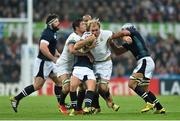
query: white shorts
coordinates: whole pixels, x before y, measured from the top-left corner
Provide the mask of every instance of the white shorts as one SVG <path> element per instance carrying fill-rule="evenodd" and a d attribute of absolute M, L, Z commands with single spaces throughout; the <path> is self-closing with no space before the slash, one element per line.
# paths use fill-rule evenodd
<path fill-rule="evenodd" d="M 150 79 L 152 78 L 153 72 L 155 68 L 155 64 L 152 58 L 150 57 L 146 57 L 142 58 L 137 61 L 137 65 L 133 72 L 134 73 L 142 73 L 143 74 L 145 78 Z"/>
<path fill-rule="evenodd" d="M 92 80 L 96 80 L 93 70 L 92 70 L 87 67 L 81 67 L 78 66 L 74 67 L 72 74 L 72 75 L 76 77 L 82 81 L 84 81 L 82 80 L 86 77 L 84 76 L 87 76 L 87 79 L 90 80 L 91 79 Z"/>
<path fill-rule="evenodd" d="M 101 78 L 109 81 L 111 77 L 112 71 L 112 60 L 107 60 L 109 61 L 101 62 L 96 62 L 94 65 L 94 69 L 95 75 L 98 74 L 99 74 Z"/>
<path fill-rule="evenodd" d="M 58 77 L 64 74 L 71 74 L 72 72 L 73 63 L 70 63 L 69 61 L 69 63 L 66 61 L 62 59 L 58 59 L 56 65 L 57 68 L 56 71 Z"/>
<path fill-rule="evenodd" d="M 55 68 L 56 68 L 55 64 L 51 61 L 45 61 L 41 59 L 37 58 L 35 60 L 34 70 L 33 68 L 33 77 L 41 77 L 46 80 L 47 78 L 48 80 L 49 75 L 51 72 L 55 73 Z"/>

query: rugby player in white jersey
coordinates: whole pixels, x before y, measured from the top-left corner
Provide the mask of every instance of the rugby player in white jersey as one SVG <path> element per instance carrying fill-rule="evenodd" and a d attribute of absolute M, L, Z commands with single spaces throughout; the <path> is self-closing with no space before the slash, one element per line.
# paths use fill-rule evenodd
<path fill-rule="evenodd" d="M 114 39 L 115 39 L 112 32 L 107 30 L 101 30 L 100 27 L 100 23 L 98 19 L 93 19 L 89 21 L 88 22 L 88 28 L 87 28 L 91 34 L 95 35 L 97 39 L 96 42 L 96 47 L 91 50 L 91 52 L 93 55 L 95 60 L 94 65 L 94 70 L 95 74 L 98 74 L 100 78 L 98 81 L 98 90 L 101 96 L 106 100 L 108 107 L 112 108 L 114 111 L 118 111 L 119 107 L 119 105 L 114 104 L 111 96 L 109 90 L 108 83 L 110 79 L 112 71 L 112 67 L 111 52 L 108 43 L 109 38 Z M 79 45 L 77 46 L 81 47 L 84 46 L 84 41 L 78 41 Z"/>
<path fill-rule="evenodd" d="M 66 40 L 64 48 L 62 53 L 60 57 L 57 61 L 57 67 L 58 67 L 57 71 L 57 75 L 62 81 L 63 86 L 59 104 L 59 109 L 62 113 L 67 114 L 68 112 L 65 106 L 65 99 L 67 95 L 69 92 L 69 79 L 71 72 L 72 74 L 72 69 L 74 62 L 74 55 L 85 55 L 79 52 L 74 49 L 74 44 L 81 39 L 81 37 L 86 30 L 86 26 L 82 19 L 78 19 L 73 22 L 72 26 L 74 30 L 74 32 L 70 34 L 67 40 Z M 88 40 L 91 40 L 91 37 L 87 38 L 86 38 L 88 43 Z"/>
<path fill-rule="evenodd" d="M 86 91 L 86 87 L 84 83 L 81 83 L 79 86 L 78 91 L 78 93 L 77 98 L 78 96 L 77 105 L 77 110 L 79 110 L 79 112 L 82 111 L 82 106 L 85 96 Z M 87 28 L 87 22 L 92 19 L 91 15 L 87 14 L 82 17 L 82 18 L 86 25 Z M 96 104 L 98 105 L 98 106 L 92 106 L 94 107 L 98 107 L 99 108 L 99 104 L 97 95 L 98 96 L 100 95 L 95 93 L 94 96 L 93 102 L 91 103 Z M 83 36 L 89 35 L 88 31 L 87 33 L 87 30 L 86 31 L 84 34 L 87 34 Z"/>

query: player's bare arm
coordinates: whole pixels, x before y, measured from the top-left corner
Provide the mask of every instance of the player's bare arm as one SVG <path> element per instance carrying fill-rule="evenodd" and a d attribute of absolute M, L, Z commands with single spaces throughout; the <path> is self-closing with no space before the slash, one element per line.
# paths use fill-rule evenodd
<path fill-rule="evenodd" d="M 44 42 L 46 40 L 40 42 L 40 51 L 47 57 L 55 63 L 56 63 L 57 59 L 56 57 L 51 54 L 48 48 L 48 43 Z"/>
<path fill-rule="evenodd" d="M 118 46 L 113 40 L 114 39 L 110 39 L 108 40 L 109 44 L 109 45 L 111 49 L 116 55 L 120 55 L 128 51 L 127 49 L 122 46 Z"/>
<path fill-rule="evenodd" d="M 79 56 L 86 56 L 88 54 L 80 52 L 74 48 L 74 44 L 69 44 L 68 47 L 69 52 L 72 54 Z"/>
<path fill-rule="evenodd" d="M 114 34 L 108 39 L 115 39 L 122 38 L 124 36 L 130 36 L 132 34 L 127 30 L 122 30 L 116 33 L 112 33 Z"/>
<path fill-rule="evenodd" d="M 78 41 L 74 46 L 74 49 L 77 50 L 78 50 L 86 46 L 87 45 L 92 45 L 93 41 L 95 41 L 96 37 L 95 38 L 94 34 L 91 35 L 85 38 L 85 40 Z"/>

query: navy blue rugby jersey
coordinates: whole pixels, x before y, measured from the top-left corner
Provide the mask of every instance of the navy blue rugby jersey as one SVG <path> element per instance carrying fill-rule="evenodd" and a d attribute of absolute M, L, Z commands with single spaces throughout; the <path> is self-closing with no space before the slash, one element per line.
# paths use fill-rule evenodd
<path fill-rule="evenodd" d="M 56 31 L 51 29 L 48 27 L 45 29 L 44 30 L 41 35 L 40 40 L 41 42 L 41 40 L 45 40 L 49 42 L 49 43 L 48 47 L 51 54 L 54 55 L 55 55 L 56 49 L 57 39 L 57 35 Z M 43 54 L 39 49 L 38 58 L 39 58 L 43 60 L 50 61 L 52 60 L 49 59 L 44 55 Z"/>
<path fill-rule="evenodd" d="M 144 40 L 138 31 L 134 29 L 126 29 L 131 33 L 130 37 L 131 37 L 133 42 L 131 44 L 125 43 L 121 46 L 125 47 L 127 50 L 130 50 L 136 59 L 136 60 L 140 60 L 139 59 L 147 56 L 151 56 L 150 55 L 146 46 Z"/>

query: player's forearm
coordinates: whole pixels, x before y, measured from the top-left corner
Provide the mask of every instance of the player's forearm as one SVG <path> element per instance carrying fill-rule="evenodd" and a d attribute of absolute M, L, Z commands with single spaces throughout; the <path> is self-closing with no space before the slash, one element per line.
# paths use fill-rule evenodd
<path fill-rule="evenodd" d="M 84 47 L 87 43 L 86 41 L 82 40 L 79 41 L 75 43 L 77 44 L 74 45 L 74 49 L 77 50 L 78 50 Z"/>
<path fill-rule="evenodd" d="M 47 47 L 40 47 L 40 50 L 45 57 L 46 55 L 46 57 L 54 62 L 55 62 L 56 58 L 56 57 L 52 55 Z"/>
<path fill-rule="evenodd" d="M 85 55 L 77 50 L 75 50 L 74 45 L 69 45 L 68 48 L 69 52 L 72 54 L 79 56 L 82 56 Z"/>
<path fill-rule="evenodd" d="M 114 34 L 109 38 L 111 39 L 115 39 L 122 38 L 124 36 L 129 36 L 131 33 L 127 30 L 123 30 L 116 33 L 112 33 Z"/>
<path fill-rule="evenodd" d="M 85 38 L 87 39 L 81 40 L 75 43 L 77 44 L 74 45 L 74 49 L 77 50 L 78 50 L 93 42 L 95 38 L 96 37 L 93 36 L 89 37 Z"/>
<path fill-rule="evenodd" d="M 127 51 L 124 47 L 120 46 L 118 46 L 115 42 L 111 41 L 109 44 L 111 49 L 116 55 L 120 55 L 126 52 Z"/>

